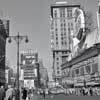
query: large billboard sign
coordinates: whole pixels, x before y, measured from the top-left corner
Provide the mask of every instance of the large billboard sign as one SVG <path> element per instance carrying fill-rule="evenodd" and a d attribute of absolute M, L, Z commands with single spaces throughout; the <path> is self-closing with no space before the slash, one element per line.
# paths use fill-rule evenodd
<path fill-rule="evenodd" d="M 33 79 L 37 77 L 37 69 L 32 67 L 30 67 L 32 68 L 28 67 L 24 69 L 24 79 Z"/>
<path fill-rule="evenodd" d="M 81 40 L 85 27 L 85 22 L 84 11 L 82 9 L 78 8 L 75 10 L 75 32 L 74 36 L 77 37 L 78 40 Z"/>
<path fill-rule="evenodd" d="M 37 77 L 37 69 L 35 65 L 36 59 L 36 54 L 35 53 L 31 53 L 27 51 L 27 52 L 21 54 L 21 63 L 23 70 L 23 75 L 25 80 L 29 79 L 33 79 Z"/>
<path fill-rule="evenodd" d="M 24 65 L 34 65 L 35 61 L 35 58 L 34 54 L 21 54 L 21 64 Z"/>

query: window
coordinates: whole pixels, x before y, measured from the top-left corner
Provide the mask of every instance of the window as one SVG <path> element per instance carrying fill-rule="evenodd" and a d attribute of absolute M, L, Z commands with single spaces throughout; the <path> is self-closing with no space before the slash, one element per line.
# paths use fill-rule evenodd
<path fill-rule="evenodd" d="M 73 8 L 69 7 L 67 9 L 67 17 L 70 18 L 72 17 L 72 9 Z"/>
<path fill-rule="evenodd" d="M 63 37 L 61 37 L 62 42 L 63 41 Z"/>
<path fill-rule="evenodd" d="M 56 37 L 56 41 L 58 41 L 58 37 Z"/>
<path fill-rule="evenodd" d="M 57 65 L 57 70 L 59 70 L 59 67 Z"/>
<path fill-rule="evenodd" d="M 57 27 L 56 29 L 55 27 L 55 31 L 58 31 Z"/>
<path fill-rule="evenodd" d="M 88 65 L 86 66 L 85 67 L 86 73 L 90 74 L 91 72 L 91 67 L 92 66 Z"/>
<path fill-rule="evenodd" d="M 83 77 L 84 73 L 84 67 L 81 67 L 80 70 L 80 75 L 82 75 Z"/>
<path fill-rule="evenodd" d="M 58 45 L 58 41 L 56 41 L 56 45 Z"/>
<path fill-rule="evenodd" d="M 59 65 L 59 62 L 57 62 L 57 65 Z"/>
<path fill-rule="evenodd" d="M 75 74 L 73 69 L 72 72 L 72 77 L 75 77 Z"/>
<path fill-rule="evenodd" d="M 59 74 L 60 73 L 58 69 L 57 74 Z"/>
<path fill-rule="evenodd" d="M 77 76 L 78 74 L 79 76 L 79 69 L 77 69 L 75 71 Z"/>
<path fill-rule="evenodd" d="M 57 11 L 55 9 L 55 14 L 54 12 L 55 15 L 55 19 L 57 16 Z"/>
<path fill-rule="evenodd" d="M 64 31 L 66 31 L 66 28 L 64 28 Z"/>
<path fill-rule="evenodd" d="M 55 58 L 58 60 L 59 60 L 59 58 Z"/>
<path fill-rule="evenodd" d="M 64 34 L 66 37 L 66 32 Z"/>
<path fill-rule="evenodd" d="M 62 44 L 63 46 L 63 41 L 61 42 Z"/>
<path fill-rule="evenodd" d="M 65 8 L 60 8 L 60 17 L 65 17 Z"/>
<path fill-rule="evenodd" d="M 57 36 L 58 36 L 57 32 L 56 35 Z"/>
<path fill-rule="evenodd" d="M 64 27 L 66 27 L 66 23 L 64 23 Z"/>
<path fill-rule="evenodd" d="M 58 54 L 58 51 L 56 51 L 56 54 Z"/>
<path fill-rule="evenodd" d="M 67 42 L 65 40 L 65 45 L 67 45 Z"/>
<path fill-rule="evenodd" d="M 92 64 L 92 73 L 94 73 L 98 72 L 98 63 L 94 63 L 96 64 Z"/>
<path fill-rule="evenodd" d="M 63 33 L 61 33 L 61 36 L 63 36 Z"/>
<path fill-rule="evenodd" d="M 63 23 L 61 23 L 60 26 L 63 27 Z"/>
<path fill-rule="evenodd" d="M 65 16 L 65 9 L 62 9 L 62 14 L 64 18 Z"/>

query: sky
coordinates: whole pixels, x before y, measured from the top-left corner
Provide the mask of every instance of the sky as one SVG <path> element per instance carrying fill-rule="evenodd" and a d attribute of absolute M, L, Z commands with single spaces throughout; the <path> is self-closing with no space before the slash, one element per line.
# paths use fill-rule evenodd
<path fill-rule="evenodd" d="M 50 40 L 50 5 L 53 4 L 58 1 L 63 1 L 61 0 L 0 0 L 0 17 L 4 19 L 9 19 L 10 21 L 10 30 L 9 35 L 11 36 L 15 36 L 19 32 L 20 35 L 27 35 L 29 39 L 29 43 L 26 44 L 24 40 L 21 42 L 20 47 L 20 51 L 26 50 L 30 50 L 31 49 L 34 51 L 38 51 L 40 58 L 42 58 L 44 66 L 45 67 L 48 69 L 49 75 L 51 78 L 51 74 L 52 70 L 51 71 L 52 65 L 52 56 Z M 15 69 L 16 71 L 17 59 L 17 46 L 15 41 L 13 40 L 12 39 L 12 43 L 9 44 L 7 41 L 6 50 L 6 58 L 9 62 L 9 65 Z M 85 8 L 83 9 L 88 10 L 92 12 L 94 16 L 94 20 L 96 21 L 96 13 L 98 0 L 67 0 L 68 4 L 69 2 L 71 3 L 80 4 Z"/>

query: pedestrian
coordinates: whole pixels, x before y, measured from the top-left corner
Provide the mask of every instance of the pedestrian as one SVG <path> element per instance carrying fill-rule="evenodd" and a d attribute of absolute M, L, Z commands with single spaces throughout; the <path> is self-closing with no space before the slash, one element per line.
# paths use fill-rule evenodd
<path fill-rule="evenodd" d="M 25 100 L 26 100 L 27 96 L 27 90 L 24 88 L 23 87 L 22 94 L 22 99 Z"/>
<path fill-rule="evenodd" d="M 4 87 L 2 85 L 0 88 L 0 100 L 4 100 L 5 94 Z"/>
<path fill-rule="evenodd" d="M 10 86 L 8 86 L 8 89 L 6 91 L 6 95 L 5 100 L 12 100 L 13 98 L 13 88 Z"/>
<path fill-rule="evenodd" d="M 43 96 L 45 99 L 45 90 L 43 90 Z"/>
<path fill-rule="evenodd" d="M 90 92 L 90 96 L 93 96 L 93 92 L 91 86 L 89 92 Z"/>
<path fill-rule="evenodd" d="M 5 96 L 5 91 L 4 86 L 1 86 L 2 94 L 2 99 L 0 100 L 4 100 Z"/>

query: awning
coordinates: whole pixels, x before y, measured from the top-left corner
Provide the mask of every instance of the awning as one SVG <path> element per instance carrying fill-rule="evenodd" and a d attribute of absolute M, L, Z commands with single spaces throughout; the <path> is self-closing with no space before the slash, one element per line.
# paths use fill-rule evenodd
<path fill-rule="evenodd" d="M 74 86 L 84 86 L 84 83 L 75 83 Z"/>
<path fill-rule="evenodd" d="M 97 85 L 100 83 L 92 82 L 86 82 L 86 85 L 92 85 L 90 86 Z"/>

